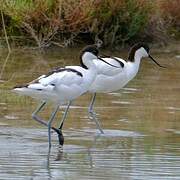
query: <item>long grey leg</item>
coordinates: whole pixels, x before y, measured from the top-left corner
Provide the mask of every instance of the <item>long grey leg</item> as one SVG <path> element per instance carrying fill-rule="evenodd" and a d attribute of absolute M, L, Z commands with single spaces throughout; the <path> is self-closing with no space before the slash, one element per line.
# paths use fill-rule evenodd
<path fill-rule="evenodd" d="M 94 103 L 95 103 L 96 93 L 94 93 L 91 100 L 90 104 L 88 108 L 89 117 L 93 119 L 96 124 L 96 126 L 103 135 L 104 133 L 101 127 L 100 123 L 97 118 L 96 114 L 93 109 Z"/>
<path fill-rule="evenodd" d="M 51 131 L 51 125 L 55 117 L 55 116 L 59 109 L 59 105 L 57 105 L 55 109 L 51 115 L 51 116 L 48 121 L 47 123 L 48 129 L 48 138 L 49 146 L 49 150 L 51 147 L 51 134 L 50 129 Z"/>
<path fill-rule="evenodd" d="M 66 119 L 69 108 L 72 102 L 73 101 L 69 101 L 68 106 L 67 106 L 62 118 L 61 123 L 60 121 L 59 130 L 58 128 L 59 132 L 58 135 L 60 147 L 62 147 L 64 143 L 64 139 L 62 131 L 62 129 L 65 119 Z"/>
<path fill-rule="evenodd" d="M 69 108 L 72 102 L 73 101 L 69 101 L 69 102 L 64 113 L 61 121 L 59 127 L 59 128 L 61 131 L 65 120 L 66 119 Z"/>
<path fill-rule="evenodd" d="M 43 101 L 38 107 L 32 114 L 32 118 L 38 122 L 46 126 L 47 126 L 47 123 L 43 120 L 37 116 L 37 113 L 39 113 L 45 105 L 46 103 L 46 101 Z"/>
<path fill-rule="evenodd" d="M 92 98 L 90 104 L 88 108 L 88 112 L 90 113 L 95 112 L 93 110 L 94 102 L 95 104 L 96 93 L 93 93 Z"/>
<path fill-rule="evenodd" d="M 32 118 L 41 124 L 42 124 L 46 126 L 48 126 L 48 123 L 40 118 L 41 117 L 37 116 L 37 112 L 38 113 L 42 110 L 46 103 L 46 101 L 43 101 L 38 107 L 32 114 Z M 52 127 L 51 127 L 55 132 L 59 134 L 59 129 Z"/>

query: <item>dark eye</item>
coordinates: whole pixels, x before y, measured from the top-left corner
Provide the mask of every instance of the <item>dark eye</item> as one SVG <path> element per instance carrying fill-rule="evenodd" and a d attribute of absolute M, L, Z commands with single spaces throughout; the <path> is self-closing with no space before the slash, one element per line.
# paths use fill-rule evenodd
<path fill-rule="evenodd" d="M 149 49 L 150 50 L 148 46 L 144 46 L 144 48 L 147 52 L 148 53 L 149 53 Z"/>
<path fill-rule="evenodd" d="M 149 48 L 146 48 L 147 53 L 149 53 Z"/>

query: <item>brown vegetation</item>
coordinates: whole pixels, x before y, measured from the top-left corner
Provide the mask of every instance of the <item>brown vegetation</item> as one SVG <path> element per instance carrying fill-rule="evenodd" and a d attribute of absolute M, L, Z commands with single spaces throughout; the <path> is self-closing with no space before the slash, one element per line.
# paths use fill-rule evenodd
<path fill-rule="evenodd" d="M 7 0 L 1 2 L 2 6 L 2 10 L 4 17 L 8 35 L 14 38 L 23 37 L 23 41 L 32 42 L 31 45 L 35 43 L 40 47 L 45 47 L 54 44 L 60 46 L 68 46 L 70 45 L 80 38 L 87 37 L 84 39 L 94 41 L 97 37 L 104 41 L 104 45 L 114 46 L 141 40 L 146 41 L 156 41 L 166 43 L 168 38 L 178 38 L 180 29 L 180 0 L 155 0 L 151 1 L 143 0 L 94 0 L 90 1 L 84 0 Z M 3 31 L 0 31 L 1 36 L 4 36 Z"/>

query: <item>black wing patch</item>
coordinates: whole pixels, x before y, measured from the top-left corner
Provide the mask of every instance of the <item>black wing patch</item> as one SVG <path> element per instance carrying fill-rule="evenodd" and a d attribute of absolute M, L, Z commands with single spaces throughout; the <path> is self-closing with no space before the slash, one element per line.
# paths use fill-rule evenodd
<path fill-rule="evenodd" d="M 64 72 L 64 71 L 76 73 L 77 75 L 83 77 L 83 74 L 80 72 L 74 69 L 70 68 L 57 68 L 55 69 L 54 69 L 51 71 L 44 77 L 42 78 L 45 78 L 53 74 L 54 73 Z"/>
<path fill-rule="evenodd" d="M 124 63 L 120 61 L 120 60 L 115 57 L 103 54 L 99 56 L 102 58 L 111 58 L 115 60 L 119 63 L 122 68 L 124 67 Z"/>

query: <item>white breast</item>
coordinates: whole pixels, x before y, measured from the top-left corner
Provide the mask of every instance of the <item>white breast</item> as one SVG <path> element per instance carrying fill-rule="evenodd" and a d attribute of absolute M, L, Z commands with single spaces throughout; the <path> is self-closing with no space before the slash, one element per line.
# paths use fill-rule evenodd
<path fill-rule="evenodd" d="M 103 58 L 104 60 L 113 65 L 118 67 L 120 68 L 113 67 L 101 61 L 96 60 L 94 63 L 96 64 L 98 71 L 98 75 L 97 75 L 95 80 L 92 84 L 89 89 L 90 92 L 109 92 L 116 91 L 120 89 L 125 85 L 127 81 L 126 66 L 127 62 L 122 59 L 116 57 L 116 59 L 117 59 L 123 63 L 124 64 L 123 68 L 122 66 L 117 60 L 110 58 Z"/>
<path fill-rule="evenodd" d="M 126 85 L 128 81 L 127 82 L 127 77 L 126 73 L 122 72 L 114 76 L 109 76 L 101 74 L 97 75 L 96 79 L 95 80 L 92 84 L 89 89 L 90 92 L 109 92 L 116 91 L 120 89 Z"/>

